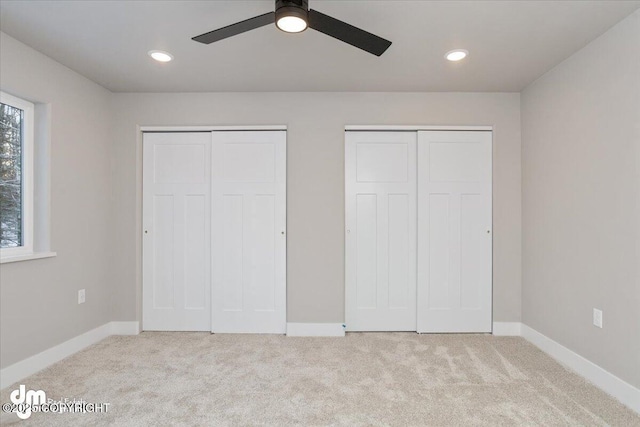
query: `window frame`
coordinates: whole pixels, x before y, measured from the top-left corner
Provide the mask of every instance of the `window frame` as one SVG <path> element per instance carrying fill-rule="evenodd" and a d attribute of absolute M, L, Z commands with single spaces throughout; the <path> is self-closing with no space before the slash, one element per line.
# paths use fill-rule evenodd
<path fill-rule="evenodd" d="M 27 256 L 34 254 L 34 141 L 35 123 L 34 112 L 35 108 L 33 103 L 27 101 L 4 92 L 0 91 L 0 103 L 12 106 L 23 111 L 22 130 L 22 148 L 21 152 L 22 158 L 21 169 L 22 191 L 22 246 L 5 248 L 0 248 L 0 260 L 4 261 L 11 258 Z"/>

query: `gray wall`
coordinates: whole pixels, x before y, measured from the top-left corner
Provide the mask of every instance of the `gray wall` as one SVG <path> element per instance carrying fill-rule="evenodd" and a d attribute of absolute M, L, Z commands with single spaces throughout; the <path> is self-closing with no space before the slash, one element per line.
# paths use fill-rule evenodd
<path fill-rule="evenodd" d="M 4 91 L 37 103 L 49 104 L 51 118 L 51 250 L 57 251 L 58 257 L 5 264 L 0 265 L 0 366 L 5 367 L 110 321 L 112 313 L 110 257 L 113 252 L 113 242 L 110 236 L 113 222 L 110 203 L 111 191 L 111 94 L 103 88 L 0 32 L 0 88 Z M 87 303 L 77 305 L 77 291 L 82 288 L 86 289 Z"/>
<path fill-rule="evenodd" d="M 522 94 L 523 224 L 523 260 L 522 319 L 524 323 L 581 355 L 635 386 L 640 388 L 640 10 L 636 12 L 528 87 Z M 593 307 L 603 309 L 604 329 L 592 326 Z"/>
<path fill-rule="evenodd" d="M 201 94 L 115 94 L 114 147 L 114 229 L 116 254 L 114 262 L 115 320 L 140 320 L 141 262 L 140 231 L 141 153 L 137 125 L 235 125 L 284 124 L 288 126 L 288 259 L 288 322 L 344 322 L 344 125 L 349 124 L 495 125 L 494 140 L 494 321 L 520 321 L 521 240 L 520 155 L 520 94 L 454 93 L 206 93 Z"/>

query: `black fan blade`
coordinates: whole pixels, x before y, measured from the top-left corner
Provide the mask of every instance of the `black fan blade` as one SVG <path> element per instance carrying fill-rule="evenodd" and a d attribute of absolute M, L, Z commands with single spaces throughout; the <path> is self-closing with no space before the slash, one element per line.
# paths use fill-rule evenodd
<path fill-rule="evenodd" d="M 275 12 L 270 12 L 265 14 L 248 19 L 219 29 L 208 32 L 192 38 L 192 40 L 206 44 L 208 44 L 258 28 L 275 22 Z"/>
<path fill-rule="evenodd" d="M 382 55 L 392 43 L 385 39 L 329 16 L 313 10 L 309 10 L 309 27 L 356 47 L 378 56 Z"/>

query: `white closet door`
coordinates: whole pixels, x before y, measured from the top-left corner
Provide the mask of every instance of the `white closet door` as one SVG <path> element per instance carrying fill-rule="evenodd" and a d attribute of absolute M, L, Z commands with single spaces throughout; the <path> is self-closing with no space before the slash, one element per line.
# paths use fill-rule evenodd
<path fill-rule="evenodd" d="M 492 132 L 425 131 L 418 134 L 418 332 L 491 332 L 492 326 Z"/>
<path fill-rule="evenodd" d="M 213 249 L 212 331 L 216 333 L 286 333 L 286 131 L 228 131 L 213 133 L 212 157 L 213 161 L 212 198 Z"/>
<path fill-rule="evenodd" d="M 143 141 L 143 330 L 184 331 L 210 331 L 210 155 L 211 133 L 144 133 Z"/>
<path fill-rule="evenodd" d="M 347 132 L 345 157 L 346 201 L 346 326 L 348 331 L 416 331 L 416 132 Z"/>

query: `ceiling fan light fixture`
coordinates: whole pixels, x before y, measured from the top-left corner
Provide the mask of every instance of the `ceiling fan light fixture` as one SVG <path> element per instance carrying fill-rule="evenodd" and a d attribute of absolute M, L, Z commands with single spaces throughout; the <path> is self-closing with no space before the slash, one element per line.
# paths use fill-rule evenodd
<path fill-rule="evenodd" d="M 308 26 L 308 0 L 277 0 L 275 14 L 276 26 L 281 30 L 288 33 L 298 33 L 304 31 Z"/>
<path fill-rule="evenodd" d="M 445 58 L 450 61 L 455 62 L 459 61 L 467 57 L 469 53 L 467 50 L 461 49 L 457 49 L 449 51 L 445 54 Z"/>
<path fill-rule="evenodd" d="M 285 32 L 292 33 L 298 33 L 304 31 L 307 27 L 307 22 L 301 18 L 294 16 L 284 16 L 277 21 L 277 27 L 281 30 Z"/>

